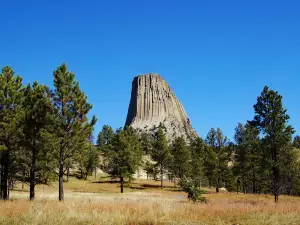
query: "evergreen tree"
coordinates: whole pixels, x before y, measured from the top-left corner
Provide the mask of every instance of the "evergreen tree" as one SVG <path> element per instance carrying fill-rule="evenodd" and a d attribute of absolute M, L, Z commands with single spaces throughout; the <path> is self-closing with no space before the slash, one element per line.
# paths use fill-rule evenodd
<path fill-rule="evenodd" d="M 281 172 L 280 179 L 281 177 L 280 184 L 282 194 L 293 195 L 291 194 L 300 196 L 300 161 L 299 163 L 300 155 L 300 149 L 298 149 L 292 146 L 288 147 L 287 147 L 284 154 L 280 159 L 279 165 Z"/>
<path fill-rule="evenodd" d="M 192 141 L 190 146 L 191 152 L 191 176 L 197 186 L 201 188 L 202 183 L 204 179 L 204 167 L 205 147 L 205 143 L 203 139 L 199 137 L 198 137 L 193 140 Z"/>
<path fill-rule="evenodd" d="M 280 191 L 280 182 L 281 170 L 279 162 L 281 158 L 285 155 L 287 148 L 290 144 L 292 140 L 292 135 L 294 132 L 293 128 L 288 124 L 289 116 L 286 109 L 283 108 L 282 103 L 282 96 L 280 96 L 278 92 L 271 90 L 266 86 L 259 97 L 258 96 L 257 102 L 254 106 L 255 114 L 254 120 L 251 122 L 262 132 L 263 138 L 263 143 L 264 147 L 267 152 L 267 157 L 269 161 L 272 172 L 272 188 L 271 188 L 275 198 L 275 202 L 278 202 Z"/>
<path fill-rule="evenodd" d="M 56 156 L 58 163 L 59 170 L 58 174 L 59 180 L 59 201 L 64 200 L 63 178 L 66 160 L 74 157 L 74 155 L 84 148 L 93 130 L 93 126 L 96 122 L 96 117 L 92 118 L 91 122 L 88 121 L 87 115 L 93 106 L 87 102 L 87 96 L 80 90 L 79 83 L 75 79 L 75 75 L 67 69 L 67 65 L 63 64 L 54 71 L 54 85 L 55 87 L 53 99 L 56 114 L 54 132 L 56 137 L 54 141 L 58 144 L 55 148 Z"/>
<path fill-rule="evenodd" d="M 35 188 L 36 184 L 43 183 L 47 183 L 47 180 L 42 176 L 43 170 L 48 168 L 43 168 L 43 162 L 47 159 L 46 155 L 48 155 L 46 151 L 42 152 L 43 148 L 41 143 L 42 139 L 43 131 L 50 122 L 49 118 L 53 110 L 51 99 L 50 91 L 46 86 L 38 84 L 36 81 L 31 87 L 30 83 L 25 90 L 24 95 L 24 100 L 22 108 L 23 109 L 22 120 L 20 124 L 21 130 L 21 134 L 20 143 L 25 151 L 24 157 L 28 159 L 28 166 L 30 169 L 29 177 L 30 195 L 30 200 L 33 200 L 35 197 Z"/>
<path fill-rule="evenodd" d="M 17 155 L 16 152 L 19 148 L 17 145 L 18 139 L 17 131 L 19 127 L 18 126 L 20 115 L 22 109 L 23 93 L 22 78 L 19 76 L 15 76 L 13 69 L 7 66 L 3 68 L 0 74 L 0 129 L 1 161 L 1 183 L 0 187 L 1 191 L 1 199 L 5 200 L 9 199 L 9 185 L 11 180 L 15 173 L 13 169 L 15 162 L 13 157 Z"/>
<path fill-rule="evenodd" d="M 172 160 L 172 165 L 171 167 L 175 177 L 182 178 L 185 176 L 187 177 L 189 175 L 190 169 L 190 165 L 191 153 L 188 147 L 187 146 L 185 141 L 183 137 L 178 137 L 174 139 L 171 150 Z"/>
<path fill-rule="evenodd" d="M 98 135 L 97 142 L 97 146 L 99 149 L 100 153 L 103 157 L 102 158 L 101 167 L 102 165 L 102 170 L 107 171 L 108 169 L 109 158 L 109 154 L 113 147 L 113 141 L 115 134 L 115 133 L 111 126 L 105 125 L 102 128 L 101 132 Z"/>
<path fill-rule="evenodd" d="M 92 175 L 93 170 L 98 166 L 99 162 L 99 149 L 95 147 L 92 143 L 87 142 L 86 145 L 81 150 L 75 157 L 76 161 L 77 162 L 79 166 L 80 174 L 81 178 L 86 180 L 88 176 L 88 175 Z"/>
<path fill-rule="evenodd" d="M 295 136 L 293 142 L 293 146 L 298 149 L 300 149 L 300 136 L 296 135 L 298 136 Z"/>
<path fill-rule="evenodd" d="M 236 129 L 235 136 L 236 145 L 234 171 L 239 180 L 238 180 L 242 185 L 243 192 L 245 193 L 249 192 L 249 187 L 252 186 L 252 193 L 257 193 L 257 182 L 259 182 L 260 178 L 265 179 L 265 177 L 262 177 L 262 169 L 261 165 L 263 156 L 260 146 L 260 142 L 259 133 L 258 129 L 252 126 L 248 123 L 245 125 L 239 123 Z"/>
<path fill-rule="evenodd" d="M 225 183 L 225 174 L 228 169 L 228 165 L 229 161 L 231 158 L 231 153 L 228 149 L 228 141 L 227 137 L 224 136 L 220 128 L 216 130 L 212 128 L 209 132 L 206 139 L 206 143 L 208 147 L 206 153 L 207 157 L 207 161 L 205 165 L 206 166 L 205 170 L 207 175 L 210 176 L 210 179 L 213 179 L 216 186 L 216 191 L 218 194 L 221 183 L 223 180 Z"/>
<path fill-rule="evenodd" d="M 114 137 L 114 131 L 111 126 L 105 125 L 102 128 L 101 132 L 98 135 L 97 142 L 97 146 L 103 150 L 104 150 L 104 148 L 109 146 L 111 143 Z"/>
<path fill-rule="evenodd" d="M 155 181 L 156 179 L 157 169 L 156 165 L 150 162 L 151 161 L 146 161 L 146 163 L 144 165 L 144 170 L 145 170 L 147 175 L 147 179 L 149 179 L 149 175 L 151 175 Z"/>
<path fill-rule="evenodd" d="M 154 160 L 156 163 L 157 167 L 159 167 L 160 173 L 161 184 L 161 188 L 163 188 L 163 178 L 165 170 L 167 167 L 170 160 L 171 156 L 168 144 L 165 133 L 163 129 L 163 125 L 161 123 L 160 125 L 154 134 L 153 139 L 153 143 L 151 155 L 153 161 Z"/>
<path fill-rule="evenodd" d="M 123 130 L 118 130 L 116 135 L 114 135 L 113 141 L 113 145 L 112 149 L 108 152 L 109 162 L 109 172 L 113 177 L 117 177 L 120 179 L 120 183 L 121 193 L 125 192 L 124 191 L 124 179 L 129 178 L 127 179 L 132 179 L 132 176 L 136 171 L 141 159 L 142 154 L 140 141 L 139 136 L 135 130 L 131 127 L 127 127 Z"/>
<path fill-rule="evenodd" d="M 144 153 L 144 154 L 149 155 L 147 154 L 151 154 L 152 146 L 152 140 L 153 142 L 151 134 L 144 132 L 142 132 L 141 135 L 141 143 L 142 149 Z"/>

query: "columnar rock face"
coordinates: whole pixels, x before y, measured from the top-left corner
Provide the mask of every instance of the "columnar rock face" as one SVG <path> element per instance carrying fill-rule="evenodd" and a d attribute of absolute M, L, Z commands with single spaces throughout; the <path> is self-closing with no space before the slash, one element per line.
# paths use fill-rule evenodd
<path fill-rule="evenodd" d="M 182 136 L 186 139 L 195 137 L 198 135 L 192 127 L 184 109 L 182 105 L 178 100 L 170 87 L 164 79 L 160 75 L 151 73 L 149 74 L 141 75 L 134 78 L 132 85 L 132 90 L 130 103 L 126 123 L 128 125 L 146 132 L 153 132 L 158 127 L 160 123 L 163 123 L 166 128 L 166 132 L 168 140 L 173 140 L 175 137 Z"/>

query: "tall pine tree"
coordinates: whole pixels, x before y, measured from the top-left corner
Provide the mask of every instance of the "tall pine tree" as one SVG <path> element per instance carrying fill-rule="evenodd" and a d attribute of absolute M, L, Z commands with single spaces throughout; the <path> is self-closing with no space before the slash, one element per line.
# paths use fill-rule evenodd
<path fill-rule="evenodd" d="M 22 110 L 23 93 L 22 78 L 19 76 L 15 76 L 13 69 L 7 66 L 3 68 L 0 74 L 0 129 L 1 161 L 1 194 L 0 198 L 4 200 L 9 199 L 9 178 L 14 176 L 14 172 L 12 170 L 12 165 L 14 165 L 13 155 L 18 149 L 17 142 L 18 144 L 18 137 L 17 133 L 21 110 Z"/>
<path fill-rule="evenodd" d="M 58 163 L 59 191 L 59 201 L 64 200 L 63 178 L 66 160 L 70 159 L 84 147 L 93 130 L 93 125 L 97 122 L 95 117 L 89 122 L 87 115 L 93 106 L 87 102 L 87 96 L 81 90 L 78 83 L 75 79 L 75 75 L 67 69 L 67 65 L 63 64 L 54 71 L 54 84 L 55 88 L 53 98 L 54 106 L 56 111 L 55 126 L 55 133 L 56 137 L 55 141 L 57 145 L 55 149 Z"/>
<path fill-rule="evenodd" d="M 288 124 L 289 116 L 286 109 L 283 108 L 282 101 L 282 96 L 278 92 L 271 90 L 266 86 L 259 97 L 258 96 L 257 102 L 254 106 L 255 114 L 254 120 L 252 122 L 253 126 L 254 125 L 260 130 L 263 137 L 263 142 L 264 148 L 267 153 L 267 157 L 269 161 L 272 172 L 272 190 L 276 203 L 279 199 L 280 189 L 280 180 L 281 172 L 280 163 L 281 157 L 284 157 L 289 146 L 292 140 L 292 135 L 294 132 L 293 128 Z"/>
<path fill-rule="evenodd" d="M 163 182 L 165 170 L 167 167 L 169 160 L 170 162 L 171 156 L 170 151 L 166 137 L 165 133 L 163 128 L 164 128 L 163 124 L 160 124 L 157 130 L 154 134 L 153 139 L 153 144 L 151 154 L 152 160 L 154 160 L 159 168 L 161 183 L 161 188 L 163 188 Z"/>
<path fill-rule="evenodd" d="M 21 130 L 21 134 L 20 143 L 25 151 L 25 156 L 28 160 L 28 166 L 30 169 L 29 175 L 30 195 L 30 200 L 33 200 L 35 197 L 35 188 L 36 184 L 41 183 L 47 183 L 47 182 L 42 175 L 43 170 L 41 160 L 46 160 L 46 151 L 42 152 L 43 147 L 42 138 L 43 131 L 48 125 L 52 125 L 50 119 L 53 112 L 53 108 L 51 98 L 51 94 L 48 88 L 35 82 L 32 86 L 29 83 L 24 92 L 24 100 L 22 109 L 22 121 L 20 124 Z"/>
<path fill-rule="evenodd" d="M 109 173 L 114 177 L 118 177 L 120 180 L 120 190 L 122 194 L 124 191 L 124 179 L 131 179 L 133 174 L 135 173 L 141 160 L 142 153 L 140 141 L 139 136 L 135 130 L 131 127 L 127 127 L 123 130 L 118 130 L 116 135 L 114 136 L 113 141 L 112 149 L 108 152 L 107 156 L 109 157 Z"/>
<path fill-rule="evenodd" d="M 171 149 L 172 160 L 172 164 L 171 167 L 175 177 L 182 179 L 181 178 L 189 176 L 190 168 L 191 153 L 183 137 L 178 137 L 174 139 Z"/>
<path fill-rule="evenodd" d="M 227 137 L 224 136 L 220 128 L 214 129 L 212 128 L 209 132 L 206 139 L 207 149 L 206 155 L 207 154 L 208 155 L 206 164 L 206 174 L 209 174 L 211 180 L 212 179 L 213 179 L 216 186 L 216 192 L 218 193 L 221 186 L 221 182 L 224 181 L 225 183 L 225 177 L 226 173 L 229 168 L 228 164 L 231 157 L 231 153 L 228 149 L 228 141 Z"/>

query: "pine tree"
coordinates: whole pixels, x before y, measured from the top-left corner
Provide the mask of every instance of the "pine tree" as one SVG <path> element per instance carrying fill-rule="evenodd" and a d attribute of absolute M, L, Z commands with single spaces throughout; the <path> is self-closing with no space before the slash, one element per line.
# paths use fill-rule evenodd
<path fill-rule="evenodd" d="M 163 180 L 164 172 L 167 167 L 168 163 L 170 160 L 171 156 L 168 144 L 165 133 L 163 129 L 163 125 L 161 123 L 157 130 L 154 134 L 153 138 L 153 142 L 151 156 L 153 161 L 154 160 L 156 163 L 157 167 L 159 167 L 161 183 L 161 188 L 163 188 Z"/>
<path fill-rule="evenodd" d="M 171 167 L 175 177 L 182 178 L 185 176 L 189 176 L 190 170 L 190 165 L 191 153 L 183 137 L 178 137 L 174 139 L 171 149 L 172 161 L 172 165 Z"/>
<path fill-rule="evenodd" d="M 262 132 L 263 138 L 263 145 L 267 152 L 267 157 L 269 160 L 272 171 L 272 190 L 276 203 L 279 199 L 280 189 L 280 180 L 281 172 L 280 163 L 281 157 L 284 157 L 287 148 L 290 144 L 292 140 L 292 135 L 294 132 L 293 128 L 288 124 L 289 116 L 286 109 L 283 108 L 282 103 L 282 96 L 280 96 L 278 92 L 271 90 L 266 86 L 259 97 L 258 96 L 257 102 L 254 106 L 255 114 L 254 120 L 251 122 Z"/>
<path fill-rule="evenodd" d="M 105 125 L 102 128 L 101 132 L 98 135 L 97 142 L 97 146 L 103 150 L 103 148 L 108 147 L 111 143 L 114 137 L 114 131 L 111 126 Z"/>
<path fill-rule="evenodd" d="M 98 135 L 97 142 L 97 146 L 99 150 L 102 157 L 102 163 L 101 161 L 102 170 L 108 171 L 109 155 L 109 154 L 113 147 L 113 141 L 115 134 L 115 133 L 111 126 L 105 125 L 104 124 L 101 131 Z"/>
<path fill-rule="evenodd" d="M 149 155 L 147 154 L 151 154 L 152 146 L 152 140 L 153 142 L 152 138 L 151 134 L 150 134 L 146 132 L 142 132 L 141 135 L 141 143 L 142 149 L 144 153 L 144 154 Z"/>
<path fill-rule="evenodd" d="M 18 141 L 18 137 L 17 133 L 20 114 L 22 108 L 23 94 L 22 78 L 19 76 L 15 76 L 13 69 L 7 66 L 2 69 L 2 73 L 0 73 L 0 134 L 1 156 L 1 194 L 0 198 L 4 200 L 9 199 L 9 181 L 15 174 L 11 167 L 16 164 L 14 164 L 13 156 L 18 149 L 16 145 Z"/>
<path fill-rule="evenodd" d="M 78 163 L 80 172 L 81 178 L 86 180 L 88 176 L 88 175 L 92 175 L 93 170 L 98 166 L 99 162 L 99 148 L 97 148 L 91 143 L 87 142 L 86 144 L 81 150 L 75 157 L 75 161 Z"/>
<path fill-rule="evenodd" d="M 262 176 L 261 172 L 263 168 L 261 166 L 263 156 L 260 144 L 259 132 L 257 128 L 252 126 L 248 123 L 245 125 L 239 123 L 236 129 L 235 136 L 236 146 L 235 157 L 235 161 L 234 168 L 235 174 L 239 179 L 239 181 L 242 185 L 243 191 L 245 194 L 250 191 L 248 187 L 252 185 L 252 193 L 257 193 L 257 183 L 261 179 L 266 179 Z"/>
<path fill-rule="evenodd" d="M 93 106 L 87 102 L 87 96 L 80 90 L 79 83 L 75 79 L 75 75 L 67 69 L 67 65 L 63 64 L 54 71 L 54 85 L 55 87 L 53 99 L 56 114 L 54 130 L 56 138 L 53 140 L 56 144 L 55 151 L 59 169 L 58 175 L 59 179 L 59 199 L 60 201 L 64 200 L 63 178 L 66 160 L 73 158 L 75 154 L 79 152 L 86 144 L 93 130 L 93 126 L 96 122 L 96 118 L 94 116 L 89 123 L 87 115 Z"/>
<path fill-rule="evenodd" d="M 210 178 L 210 179 L 214 179 L 216 187 L 216 192 L 218 193 L 221 185 L 221 181 L 225 181 L 225 173 L 227 169 L 228 171 L 228 164 L 232 154 L 228 149 L 228 141 L 227 137 L 224 136 L 220 128 L 216 130 L 212 128 L 209 132 L 206 139 L 207 149 L 206 156 L 207 154 L 207 161 L 205 165 L 206 167 L 206 174 L 211 177 Z"/>
<path fill-rule="evenodd" d="M 191 176 L 197 185 L 197 186 L 201 188 L 202 183 L 205 177 L 204 176 L 204 167 L 205 147 L 205 143 L 203 139 L 199 137 L 198 137 L 193 140 L 192 141 L 190 146 L 191 152 L 191 163 L 190 161 L 191 167 Z"/>
<path fill-rule="evenodd" d="M 21 137 L 20 143 L 23 147 L 25 151 L 24 157 L 28 158 L 28 166 L 30 169 L 29 177 L 30 193 L 30 200 L 33 200 L 35 197 L 35 188 L 36 184 L 41 183 L 47 183 L 47 182 L 42 175 L 43 170 L 41 160 L 43 161 L 47 158 L 46 156 L 47 152 L 40 151 L 43 149 L 41 144 L 43 132 L 47 125 L 50 125 L 51 121 L 49 118 L 53 111 L 50 91 L 46 86 L 38 84 L 36 81 L 31 87 L 30 83 L 24 91 L 24 100 L 22 108 L 22 122 L 20 123 L 21 131 Z"/>
<path fill-rule="evenodd" d="M 107 156 L 109 157 L 109 173 L 114 177 L 118 177 L 120 180 L 120 188 L 122 194 L 124 191 L 124 179 L 129 178 L 127 179 L 132 179 L 132 175 L 136 172 L 138 166 L 141 161 L 142 154 L 140 141 L 139 136 L 135 130 L 131 127 L 127 127 L 123 130 L 118 130 L 114 136 L 113 141 L 113 145 L 112 149 L 108 152 Z"/>
<path fill-rule="evenodd" d="M 298 149 L 300 149 L 300 136 L 296 135 L 298 136 L 295 136 L 293 142 L 293 146 Z"/>

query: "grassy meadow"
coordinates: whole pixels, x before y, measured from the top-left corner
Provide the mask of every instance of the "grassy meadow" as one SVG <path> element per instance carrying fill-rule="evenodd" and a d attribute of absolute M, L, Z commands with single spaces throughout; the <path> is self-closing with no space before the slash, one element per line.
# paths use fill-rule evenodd
<path fill-rule="evenodd" d="M 0 224 L 13 224 L 17 225 L 28 224 L 40 225 L 53 224 L 67 225 L 92 224 L 126 224 L 131 225 L 138 224 L 142 225 L 159 224 L 179 224 L 190 225 L 194 224 L 237 225 L 247 224 L 251 225 L 264 224 L 272 225 L 283 224 L 300 224 L 300 198 L 284 196 L 280 196 L 280 201 L 277 205 L 273 203 L 273 197 L 268 195 L 247 195 L 232 193 L 221 193 L 217 194 L 212 190 L 206 189 L 210 192 L 205 195 L 209 201 L 207 204 L 198 203 L 194 204 L 189 202 L 185 193 L 174 187 L 173 183 L 165 183 L 165 190 L 159 188 L 160 182 L 149 180 L 136 180 L 126 187 L 124 195 L 119 193 L 119 185 L 117 181 L 104 178 L 96 182 L 91 178 L 85 181 L 72 178 L 69 183 L 65 183 L 65 202 L 57 202 L 57 192 L 56 183 L 51 186 L 37 186 L 36 200 L 33 202 L 28 201 L 28 186 L 23 188 L 19 183 L 11 193 L 11 200 L 6 202 L 0 201 Z"/>

